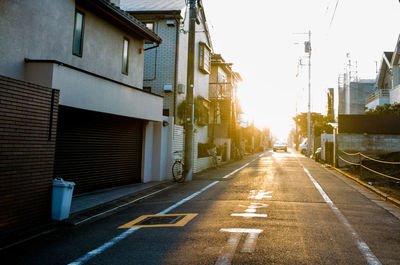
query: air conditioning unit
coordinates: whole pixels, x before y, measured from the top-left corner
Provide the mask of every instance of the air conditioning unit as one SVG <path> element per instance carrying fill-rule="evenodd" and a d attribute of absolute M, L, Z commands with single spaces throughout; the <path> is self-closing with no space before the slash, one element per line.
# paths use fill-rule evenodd
<path fill-rule="evenodd" d="M 177 91 L 179 94 L 183 94 L 185 92 L 185 88 L 184 84 L 178 84 L 177 87 Z"/>
<path fill-rule="evenodd" d="M 173 20 L 167 20 L 166 23 L 168 27 L 173 27 L 175 25 L 175 21 Z"/>
<path fill-rule="evenodd" d="M 169 84 L 165 84 L 164 87 L 164 92 L 172 92 L 173 89 L 173 85 Z"/>

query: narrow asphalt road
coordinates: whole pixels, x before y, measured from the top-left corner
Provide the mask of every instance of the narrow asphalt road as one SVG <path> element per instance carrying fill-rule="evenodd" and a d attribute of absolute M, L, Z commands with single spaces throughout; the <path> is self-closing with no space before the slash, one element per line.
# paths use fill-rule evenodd
<path fill-rule="evenodd" d="M 280 152 L 267 152 L 259 156 L 253 156 L 245 161 L 228 165 L 221 169 L 208 171 L 189 183 L 174 186 L 136 203 L 118 212 L 92 222 L 73 227 L 67 227 L 19 245 L 0 253 L 2 264 L 223 264 L 400 264 L 400 220 L 383 207 L 385 203 L 329 170 L 311 160 L 296 154 Z M 154 219 L 149 223 L 152 227 L 134 227 L 138 217 L 155 214 L 163 215 L 162 219 Z M 391 207 L 392 211 L 400 211 Z"/>

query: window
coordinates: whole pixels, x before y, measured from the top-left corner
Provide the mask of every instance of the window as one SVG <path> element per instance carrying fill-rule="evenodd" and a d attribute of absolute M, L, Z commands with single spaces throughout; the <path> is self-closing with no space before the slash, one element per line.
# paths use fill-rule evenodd
<path fill-rule="evenodd" d="M 199 70 L 206 74 L 208 74 L 210 73 L 210 69 L 211 63 L 210 64 L 211 58 L 211 51 L 207 44 L 200 42 L 199 45 Z"/>
<path fill-rule="evenodd" d="M 73 37 L 73 54 L 81 57 L 82 55 L 83 43 L 84 23 L 84 14 L 79 11 L 76 11 L 75 14 L 74 34 Z"/>
<path fill-rule="evenodd" d="M 154 31 L 154 23 L 152 22 L 147 22 L 143 24 L 149 29 L 153 31 Z"/>
<path fill-rule="evenodd" d="M 129 40 L 126 38 L 124 38 L 123 43 L 122 61 L 122 73 L 127 75 L 128 73 L 129 55 Z"/>
<path fill-rule="evenodd" d="M 163 109 L 163 116 L 169 116 L 169 111 L 170 113 L 169 109 Z"/>

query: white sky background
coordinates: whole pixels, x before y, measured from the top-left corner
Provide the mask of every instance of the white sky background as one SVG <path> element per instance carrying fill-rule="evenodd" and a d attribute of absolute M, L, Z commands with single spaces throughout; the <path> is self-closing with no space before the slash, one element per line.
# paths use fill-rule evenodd
<path fill-rule="evenodd" d="M 299 71 L 300 75 L 296 78 L 298 58 L 303 57 L 302 62 L 307 64 L 307 56 L 304 52 L 303 42 L 308 39 L 308 34 L 298 35 L 293 33 L 312 31 L 312 76 L 311 105 L 312 111 L 326 114 L 326 92 L 328 87 L 335 87 L 335 101 L 337 105 L 337 76 L 345 71 L 346 54 L 350 53 L 351 59 L 358 61 L 358 78 L 376 78 L 376 61 L 380 62 L 383 51 L 393 51 L 400 31 L 396 28 L 399 24 L 400 4 L 398 0 L 339 0 L 335 16 L 331 26 L 329 26 L 337 0 L 203 0 L 204 5 L 215 53 L 220 53 L 226 61 L 234 64 L 233 68 L 241 74 L 244 80 L 241 84 L 239 93 L 244 110 L 255 122 L 258 127 L 268 126 L 278 137 L 285 137 L 289 131 L 292 119 L 296 112 L 296 101 L 299 113 L 307 111 L 308 87 L 308 66 L 303 66 Z"/>

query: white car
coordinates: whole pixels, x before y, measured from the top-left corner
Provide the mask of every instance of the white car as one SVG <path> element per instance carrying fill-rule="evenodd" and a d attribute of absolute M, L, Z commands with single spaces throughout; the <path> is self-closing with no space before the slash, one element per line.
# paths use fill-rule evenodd
<path fill-rule="evenodd" d="M 273 151 L 276 152 L 278 150 L 282 150 L 286 152 L 287 152 L 287 143 L 282 142 L 278 142 L 274 144 L 273 147 Z"/>
<path fill-rule="evenodd" d="M 301 153 L 301 154 L 305 155 L 305 154 L 307 150 L 307 139 L 303 139 L 305 140 L 300 144 L 299 149 L 299 150 Z"/>

